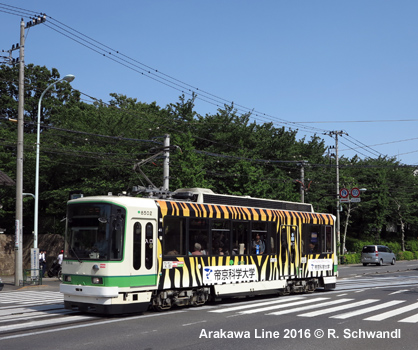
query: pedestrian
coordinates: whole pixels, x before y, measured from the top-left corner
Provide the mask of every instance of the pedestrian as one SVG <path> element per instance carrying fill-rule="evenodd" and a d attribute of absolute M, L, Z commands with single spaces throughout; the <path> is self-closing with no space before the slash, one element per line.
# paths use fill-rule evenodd
<path fill-rule="evenodd" d="M 64 251 L 62 250 L 61 250 L 57 258 L 57 262 L 61 267 L 63 260 L 63 255 Z"/>
<path fill-rule="evenodd" d="M 40 250 L 39 259 L 39 268 L 42 272 L 41 273 L 41 277 L 43 277 L 45 273 L 46 267 L 46 250 L 42 249 Z"/>

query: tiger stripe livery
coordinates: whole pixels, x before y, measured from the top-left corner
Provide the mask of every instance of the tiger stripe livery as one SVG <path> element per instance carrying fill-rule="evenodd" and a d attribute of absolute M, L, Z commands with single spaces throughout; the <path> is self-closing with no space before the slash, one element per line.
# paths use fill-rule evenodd
<path fill-rule="evenodd" d="M 334 262 L 334 253 L 324 254 L 302 254 L 301 239 L 299 234 L 296 238 L 294 260 L 292 261 L 287 253 L 280 250 L 274 254 L 250 255 L 201 256 L 163 257 L 163 261 L 178 261 L 183 263 L 170 269 L 163 269 L 160 263 L 158 285 L 160 289 L 170 289 L 199 287 L 203 286 L 202 272 L 205 267 L 218 266 L 255 265 L 257 270 L 253 281 L 267 281 L 285 279 L 308 279 L 334 275 L 334 265 L 331 271 L 321 271 L 313 272 L 308 269 L 310 259 L 330 259 Z M 296 226 L 302 233 L 302 225 L 307 223 L 317 225 L 334 225 L 334 219 L 332 215 L 306 212 L 294 212 L 270 209 L 250 208 L 182 202 L 156 200 L 159 209 L 160 221 L 160 231 L 163 231 L 163 224 L 165 216 L 175 216 L 193 218 L 226 219 L 244 221 L 261 221 L 270 222 L 274 225 L 276 236 L 281 226 Z M 289 231 L 285 240 L 290 241 Z"/>

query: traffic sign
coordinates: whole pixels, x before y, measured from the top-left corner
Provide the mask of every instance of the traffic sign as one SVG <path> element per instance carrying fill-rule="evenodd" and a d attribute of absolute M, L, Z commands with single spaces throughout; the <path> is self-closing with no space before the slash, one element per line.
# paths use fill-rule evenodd
<path fill-rule="evenodd" d="M 340 197 L 343 198 L 347 198 L 349 196 L 349 192 L 346 188 L 342 188 L 341 190 L 340 188 Z"/>
<path fill-rule="evenodd" d="M 359 188 L 352 188 L 351 191 L 351 196 L 355 198 L 359 197 L 360 196 L 360 192 Z"/>
<path fill-rule="evenodd" d="M 354 197 L 356 198 L 351 198 L 351 202 L 354 203 L 356 202 L 357 203 L 361 202 L 361 198 L 359 197 Z"/>

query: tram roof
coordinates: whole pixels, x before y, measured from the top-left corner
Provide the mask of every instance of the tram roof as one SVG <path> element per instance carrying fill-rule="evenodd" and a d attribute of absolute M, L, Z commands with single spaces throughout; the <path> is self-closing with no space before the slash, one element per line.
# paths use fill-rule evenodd
<path fill-rule="evenodd" d="M 268 199 L 257 198 L 248 196 L 239 196 L 219 194 L 214 193 L 212 190 L 203 188 L 182 188 L 173 192 L 171 198 L 140 197 L 141 199 L 151 201 L 159 200 L 191 202 L 203 204 L 208 204 L 230 206 L 248 207 L 255 208 L 270 209 L 305 212 L 314 212 L 312 204 Z M 121 196 L 117 196 L 109 194 L 109 195 L 83 197 L 69 201 L 71 203 L 74 201 L 82 202 L 89 201 L 107 201 L 111 200 L 117 202 L 121 202 L 130 203 L 131 201 L 136 202 L 139 197 Z"/>
<path fill-rule="evenodd" d="M 194 188 L 185 188 L 174 191 L 172 198 L 179 200 L 189 200 L 193 202 L 205 204 L 210 204 L 225 205 L 247 207 L 284 210 L 291 211 L 313 212 L 313 206 L 308 203 L 302 203 L 268 199 L 264 199 L 247 196 L 240 196 L 217 194 L 210 189 Z"/>

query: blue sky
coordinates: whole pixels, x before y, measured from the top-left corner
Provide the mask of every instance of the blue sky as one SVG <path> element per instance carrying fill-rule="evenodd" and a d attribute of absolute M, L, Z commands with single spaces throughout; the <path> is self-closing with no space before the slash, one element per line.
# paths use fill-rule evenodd
<path fill-rule="evenodd" d="M 343 131 L 348 134 L 339 138 L 339 155 L 375 158 L 379 154 L 397 157 L 404 164 L 418 164 L 418 136 L 416 131 L 418 119 L 418 50 L 417 1 L 356 0 L 344 1 L 282 0 L 224 1 L 172 0 L 70 1 L 42 0 L 0 0 L 0 50 L 6 50 L 19 41 L 19 29 L 22 10 L 35 14 L 42 12 L 48 15 L 47 23 L 26 29 L 25 62 L 58 69 L 61 75 L 74 74 L 76 78 L 71 85 L 85 94 L 107 101 L 110 93 L 120 93 L 147 103 L 155 102 L 161 106 L 176 102 L 186 86 L 197 93 L 196 110 L 200 115 L 213 114 L 224 103 L 234 102 L 241 112 L 253 110 L 253 118 L 259 122 L 272 121 L 277 127 L 284 126 L 299 130 L 298 136 L 309 139 L 315 132 L 325 139 L 327 146 L 335 146 L 335 139 L 321 134 L 331 131 Z M 89 44 L 83 41 L 88 37 Z"/>

